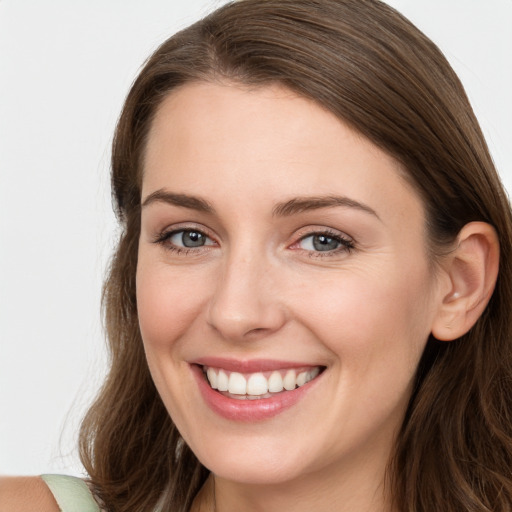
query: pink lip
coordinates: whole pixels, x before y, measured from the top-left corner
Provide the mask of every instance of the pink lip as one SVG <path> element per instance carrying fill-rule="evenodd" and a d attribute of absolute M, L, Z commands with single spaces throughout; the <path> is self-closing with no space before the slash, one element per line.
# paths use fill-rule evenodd
<path fill-rule="evenodd" d="M 269 398 L 253 400 L 240 400 L 227 397 L 216 391 L 211 388 L 204 375 L 201 367 L 197 363 L 190 366 L 198 384 L 202 396 L 208 406 L 217 414 L 231 421 L 244 422 L 251 422 L 267 420 L 290 408 L 299 402 L 309 391 L 315 384 L 321 375 L 308 383 L 292 391 L 285 391 Z M 233 366 L 228 368 L 217 360 L 214 362 L 210 359 L 210 364 L 204 363 L 205 366 L 219 367 L 233 371 L 240 371 L 240 366 L 235 370 Z M 257 366 L 259 370 L 249 370 L 249 372 L 254 371 L 269 371 L 267 364 L 263 366 Z M 277 366 L 271 369 L 283 368 L 283 366 Z M 252 369 L 254 361 L 248 366 Z M 243 369 L 247 368 L 246 364 L 242 364 Z"/>
<path fill-rule="evenodd" d="M 250 373 L 270 371 L 285 369 L 310 367 L 312 368 L 318 365 L 305 364 L 301 362 L 280 361 L 276 360 L 258 359 L 250 360 L 246 361 L 227 358 L 211 357 L 207 357 L 192 361 L 191 364 L 216 368 L 221 368 L 229 371 L 243 373 Z"/>

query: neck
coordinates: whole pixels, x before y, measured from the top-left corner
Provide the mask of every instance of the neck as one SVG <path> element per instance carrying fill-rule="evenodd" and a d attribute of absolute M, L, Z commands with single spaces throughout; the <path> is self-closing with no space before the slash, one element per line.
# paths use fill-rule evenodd
<path fill-rule="evenodd" d="M 294 480 L 275 484 L 251 484 L 235 482 L 211 475 L 195 501 L 192 512 L 280 512 L 291 509 L 295 512 L 309 512 L 313 510 L 321 510 L 325 512 L 394 512 L 389 500 L 389 490 L 385 483 L 385 465 L 376 469 L 374 461 L 358 471 L 351 465 L 350 471 L 340 471 L 340 468 L 324 468 L 321 474 L 310 473 Z"/>
<path fill-rule="evenodd" d="M 194 503 L 191 512 L 281 512 L 286 509 L 296 512 L 310 512 L 315 509 L 324 512 L 398 512 L 393 503 L 393 493 L 388 480 L 388 466 L 393 450 L 396 424 L 381 428 L 374 438 L 366 439 L 362 450 L 360 446 L 354 446 L 351 452 L 336 456 L 330 462 L 324 459 L 315 467 L 284 480 L 273 482 L 269 479 L 259 483 L 235 480 L 211 474 Z"/>

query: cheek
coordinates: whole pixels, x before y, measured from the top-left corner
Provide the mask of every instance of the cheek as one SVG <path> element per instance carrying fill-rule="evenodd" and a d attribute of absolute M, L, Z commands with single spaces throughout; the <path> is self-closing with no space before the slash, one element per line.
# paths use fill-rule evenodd
<path fill-rule="evenodd" d="M 432 308 L 429 291 L 431 280 L 428 270 L 404 267 L 394 269 L 389 267 L 386 273 L 374 271 L 348 273 L 322 283 L 304 283 L 304 295 L 308 299 L 295 307 L 303 311 L 300 315 L 309 329 L 335 354 L 344 368 L 354 368 L 363 373 L 372 365 L 376 371 L 399 366 L 409 374 L 414 371 L 429 334 L 432 320 Z"/>
<path fill-rule="evenodd" d="M 137 291 L 137 302 L 139 323 L 143 341 L 149 357 L 151 351 L 165 352 L 178 341 L 183 333 L 188 330 L 201 314 L 204 307 L 206 292 L 206 284 L 204 279 L 197 279 L 192 273 L 173 269 L 162 263 L 152 263 L 146 262 L 143 254 L 139 260 L 136 283 Z"/>
<path fill-rule="evenodd" d="M 137 270 L 136 283 L 139 324 L 147 361 L 154 383 L 174 422 L 185 435 L 189 431 L 187 426 L 194 423 L 189 405 L 198 398 L 191 391 L 193 384 L 188 366 L 183 360 L 183 350 L 185 335 L 190 333 L 195 327 L 204 307 L 202 298 L 206 292 L 200 287 L 204 285 L 204 280 L 194 278 L 193 273 L 186 272 L 181 269 L 173 269 L 164 263 L 152 260 L 141 253 Z"/>

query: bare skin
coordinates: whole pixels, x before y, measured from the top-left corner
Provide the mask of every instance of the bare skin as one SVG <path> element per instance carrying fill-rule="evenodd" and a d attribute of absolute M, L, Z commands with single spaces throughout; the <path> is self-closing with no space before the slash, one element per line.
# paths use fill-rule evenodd
<path fill-rule="evenodd" d="M 215 512 L 215 495 L 214 480 L 211 474 L 197 495 L 191 507 L 191 512 Z"/>
<path fill-rule="evenodd" d="M 194 500 L 191 512 L 310 512 L 396 512 L 384 479 L 394 440 L 404 414 L 418 362 L 429 334 L 447 342 L 459 338 L 475 324 L 492 294 L 498 270 L 499 250 L 495 229 L 481 221 L 466 224 L 433 273 L 424 235 L 425 218 L 421 200 L 401 177 L 396 162 L 331 115 L 305 99 L 279 88 L 248 90 L 220 84 L 192 84 L 171 95 L 160 108 L 149 138 L 143 186 L 143 211 L 137 275 L 138 314 L 150 370 L 162 398 L 185 441 L 212 474 Z M 295 361 L 296 367 L 321 366 L 325 369 L 302 399 L 277 415 L 248 422 L 214 410 L 202 396 L 194 369 L 212 356 L 245 360 Z M 38 478 L 0 478 L 0 512 L 59 511 L 47 486 Z"/>
<path fill-rule="evenodd" d="M 384 480 L 393 445 L 407 406 L 418 362 L 429 334 L 447 342 L 461 336 L 474 324 L 491 295 L 497 272 L 497 240 L 490 225 L 470 222 L 461 232 L 452 250 L 433 270 L 425 234 L 424 205 L 395 160 L 314 103 L 278 86 L 249 89 L 234 84 L 194 83 L 173 92 L 160 106 L 148 137 L 142 184 L 142 206 L 137 275 L 137 302 L 140 327 L 148 364 L 156 387 L 184 440 L 214 477 L 214 502 L 206 487 L 194 504 L 194 512 L 265 512 L 321 510 L 327 512 L 392 512 L 392 497 Z M 271 417 L 253 416 L 250 422 L 241 420 L 224 402 L 216 410 L 202 395 L 216 396 L 205 389 L 197 368 L 218 367 L 225 372 L 260 361 L 325 368 L 298 402 Z M 329 247 L 320 247 L 317 238 L 329 242 Z"/>
<path fill-rule="evenodd" d="M 36 510 L 39 512 L 59 512 L 59 508 L 52 494 L 47 486 L 40 477 L 0 477 L 0 512 L 33 512 Z"/>

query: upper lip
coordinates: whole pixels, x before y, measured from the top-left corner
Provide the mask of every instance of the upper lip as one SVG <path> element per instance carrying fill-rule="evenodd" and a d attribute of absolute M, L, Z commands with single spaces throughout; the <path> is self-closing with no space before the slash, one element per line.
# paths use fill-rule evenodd
<path fill-rule="evenodd" d="M 250 373 L 270 371 L 293 368 L 298 368 L 322 366 L 323 365 L 293 361 L 289 361 L 266 359 L 239 360 L 231 358 L 213 357 L 204 357 L 192 361 L 189 363 L 203 366 L 223 369 L 233 372 L 246 373 Z"/>

